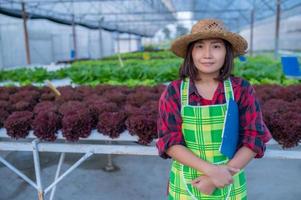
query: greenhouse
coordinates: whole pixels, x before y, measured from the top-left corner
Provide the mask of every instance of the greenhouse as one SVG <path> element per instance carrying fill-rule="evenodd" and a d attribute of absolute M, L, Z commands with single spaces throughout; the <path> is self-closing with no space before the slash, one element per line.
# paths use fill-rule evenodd
<path fill-rule="evenodd" d="M 300 198 L 299 190 L 301 149 L 301 0 L 126 0 L 0 0 L 0 200 L 63 199 L 121 199 L 125 200 L 148 199 L 257 199 L 294 200 Z"/>

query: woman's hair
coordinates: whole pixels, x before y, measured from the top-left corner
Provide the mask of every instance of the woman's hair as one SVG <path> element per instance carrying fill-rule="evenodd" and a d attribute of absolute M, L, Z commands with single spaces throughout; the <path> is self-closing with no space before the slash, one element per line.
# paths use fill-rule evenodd
<path fill-rule="evenodd" d="M 186 55 L 184 59 L 184 61 L 179 70 L 179 75 L 181 79 L 186 79 L 184 78 L 188 77 L 194 80 L 198 80 L 197 76 L 198 74 L 198 70 L 194 64 L 192 56 L 192 52 L 194 45 L 197 41 L 194 41 L 189 44 L 187 48 Z M 216 80 L 222 81 L 227 79 L 231 74 L 233 68 L 234 62 L 233 64 L 234 56 L 232 46 L 228 41 L 224 40 L 223 40 L 226 50 L 225 60 L 223 66 L 220 70 L 220 73 Z"/>

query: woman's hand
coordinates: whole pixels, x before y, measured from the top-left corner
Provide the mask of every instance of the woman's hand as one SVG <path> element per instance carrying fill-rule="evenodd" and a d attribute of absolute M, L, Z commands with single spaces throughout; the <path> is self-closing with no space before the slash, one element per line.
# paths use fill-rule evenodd
<path fill-rule="evenodd" d="M 201 192 L 207 195 L 211 195 L 214 191 L 216 187 L 215 186 L 212 182 L 210 178 L 208 176 L 202 175 L 204 176 L 201 176 L 197 178 L 191 182 L 192 185 L 200 190 L 200 192 Z"/>
<path fill-rule="evenodd" d="M 239 169 L 225 165 L 212 165 L 211 167 L 207 169 L 204 173 L 210 178 L 212 182 L 216 187 L 221 188 L 225 187 L 225 186 L 230 184 L 233 182 L 232 173 L 236 173 L 240 171 L 240 169 Z"/>

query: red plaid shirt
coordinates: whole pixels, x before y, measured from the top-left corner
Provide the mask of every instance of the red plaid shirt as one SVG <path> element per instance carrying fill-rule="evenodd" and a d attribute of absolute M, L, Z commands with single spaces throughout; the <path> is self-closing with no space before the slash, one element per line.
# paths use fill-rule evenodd
<path fill-rule="evenodd" d="M 259 158 L 263 156 L 266 148 L 265 144 L 271 139 L 271 135 L 263 120 L 260 105 L 256 98 L 254 89 L 249 82 L 241 78 L 231 76 L 232 87 L 233 87 L 235 99 L 238 104 L 240 125 L 239 129 L 240 133 L 239 143 L 239 147 L 245 146 L 257 153 L 255 158 Z M 180 91 L 181 80 L 176 80 L 171 82 L 162 94 L 159 103 L 159 117 L 157 122 L 158 132 L 158 136 L 159 138 L 156 144 L 159 154 L 163 158 L 170 158 L 166 153 L 167 149 L 173 145 L 181 144 L 185 146 L 185 142 L 181 130 L 182 120 L 180 110 L 181 110 Z M 226 103 L 223 82 L 220 82 L 215 92 L 212 100 L 205 99 L 200 96 L 192 80 L 190 81 L 189 96 L 189 105 L 205 105 L 222 104 Z"/>

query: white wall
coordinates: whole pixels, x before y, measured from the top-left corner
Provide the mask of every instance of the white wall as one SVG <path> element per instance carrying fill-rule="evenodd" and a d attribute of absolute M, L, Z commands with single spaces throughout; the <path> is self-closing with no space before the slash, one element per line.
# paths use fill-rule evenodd
<path fill-rule="evenodd" d="M 57 24 L 47 20 L 29 20 L 27 24 L 29 36 L 29 41 L 32 64 L 49 64 L 53 62 L 71 59 L 71 51 L 73 48 L 72 26 Z M 3 66 L 7 68 L 26 65 L 26 60 L 25 45 L 23 29 L 23 23 L 21 19 L 14 18 L 0 15 L 0 67 Z M 96 59 L 102 57 L 111 55 L 115 53 L 115 48 L 116 44 L 114 34 L 105 30 L 101 30 L 101 35 L 99 30 L 91 30 L 84 27 L 76 26 L 77 44 L 77 58 L 87 58 Z M 138 38 L 131 35 L 131 50 L 129 47 L 129 42 L 121 42 L 123 52 L 139 50 L 140 46 Z M 102 38 L 100 39 L 100 34 Z"/>
<path fill-rule="evenodd" d="M 99 39 L 100 36 L 99 31 L 95 30 L 89 32 L 88 43 L 88 57 L 94 59 L 102 57 L 101 54 L 101 43 Z"/>
<path fill-rule="evenodd" d="M 24 40 L 24 35 L 23 31 L 19 31 L 19 27 L 23 25 L 22 24 L 18 22 L 12 22 L 14 23 L 4 24 L 2 23 L 0 26 L 1 41 L 0 45 L 1 45 L 2 54 L 0 57 L 2 57 L 2 62 L 4 67 L 16 66 L 25 65 L 26 63 L 25 45 Z"/>
<path fill-rule="evenodd" d="M 29 34 L 30 47 L 31 63 L 40 64 L 51 63 L 54 59 L 54 52 L 52 38 L 52 34 L 48 33 L 46 33 L 40 34 L 40 31 L 30 31 Z"/>
<path fill-rule="evenodd" d="M 290 17 L 286 19 L 282 19 L 280 22 L 279 37 L 279 50 L 290 50 L 294 51 L 301 50 L 301 15 L 298 16 Z M 255 23 L 254 27 L 253 44 L 253 50 L 273 50 L 275 47 L 275 19 L 271 18 L 266 20 L 259 23 Z M 250 43 L 250 30 L 251 29 L 247 28 L 239 33 Z"/>
<path fill-rule="evenodd" d="M 102 46 L 103 52 L 102 56 L 105 57 L 103 56 L 108 56 L 113 54 L 117 51 L 115 51 L 114 46 L 115 41 L 113 40 L 115 40 L 113 34 L 107 31 L 102 31 Z M 113 51 L 114 53 L 112 53 Z"/>
<path fill-rule="evenodd" d="M 62 60 L 66 60 L 70 58 L 70 48 L 71 44 L 70 43 L 70 38 L 69 40 L 71 34 L 70 33 L 66 34 L 65 34 L 56 33 L 52 34 L 53 51 L 54 59 L 56 61 Z"/>
<path fill-rule="evenodd" d="M 115 34 L 115 52 L 118 52 L 118 44 L 119 46 L 120 53 L 131 52 L 140 50 L 141 46 L 141 38 L 137 36 L 126 34 Z"/>

